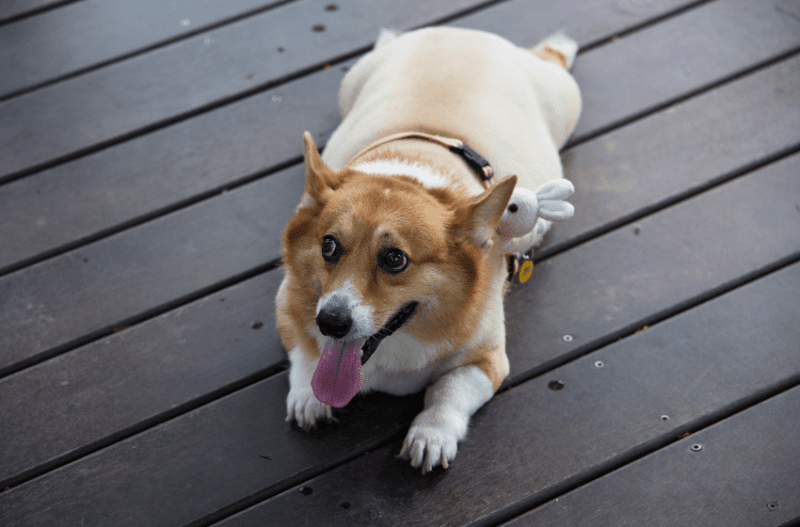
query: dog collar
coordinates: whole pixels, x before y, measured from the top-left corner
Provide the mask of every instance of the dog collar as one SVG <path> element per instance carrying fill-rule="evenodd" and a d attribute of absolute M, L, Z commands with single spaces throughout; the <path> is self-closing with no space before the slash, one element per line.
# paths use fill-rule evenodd
<path fill-rule="evenodd" d="M 461 140 L 419 132 L 404 132 L 387 136 L 377 141 L 372 143 L 363 149 L 350 159 L 355 159 L 378 147 L 390 142 L 403 139 L 421 139 L 440 144 L 446 147 L 451 151 L 459 155 L 478 176 L 486 188 L 491 187 L 494 171 L 489 162 L 483 157 Z"/>

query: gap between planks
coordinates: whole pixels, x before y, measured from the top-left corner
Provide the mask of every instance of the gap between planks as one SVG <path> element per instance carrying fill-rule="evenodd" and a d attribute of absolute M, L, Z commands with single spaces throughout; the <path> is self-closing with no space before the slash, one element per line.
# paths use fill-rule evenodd
<path fill-rule="evenodd" d="M 221 193 L 235 189 L 296 165 L 303 162 L 302 157 L 294 157 L 266 168 L 137 217 L 19 261 L 0 269 L 0 277 L 56 257 L 66 253 L 212 198 Z M 538 253 L 533 261 L 538 262 L 625 225 L 638 220 L 647 215 L 679 202 L 794 153 L 800 150 L 800 141 L 790 147 L 777 151 L 695 188 L 611 222 L 595 230 L 580 235 L 566 243 L 557 243 L 549 246 Z M 772 66 L 800 54 L 800 47 L 773 57 L 682 95 L 586 134 L 576 140 L 572 139 L 561 149 L 562 153 L 587 142 L 677 105 L 708 93 L 726 84 L 746 78 Z M 282 85 L 312 72 L 308 71 L 302 74 L 298 73 L 269 85 L 262 85 L 258 90 L 220 105 L 206 108 L 191 115 L 180 117 L 168 123 L 134 133 L 128 137 L 110 142 L 101 147 L 88 149 L 73 157 L 41 168 L 42 170 L 81 157 L 198 115 L 235 102 L 241 98 Z M 361 51 L 331 63 L 331 67 L 356 57 Z M 0 187 L 23 177 L 19 176 L 1 182 Z M 324 151 L 324 144 L 319 144 L 320 152 Z M 706 3 L 712 0 L 704 0 L 695 5 Z M 494 0 L 495 4 L 508 0 Z M 682 8 L 677 11 L 683 12 L 689 8 Z"/>
<path fill-rule="evenodd" d="M 225 279 L 141 312 L 62 344 L 56 346 L 37 356 L 22 360 L 0 370 L 0 379 L 19 372 L 30 367 L 111 335 L 121 328 L 127 328 L 141 323 L 165 313 L 179 308 L 204 297 L 247 280 L 274 269 L 280 266 L 280 259 L 276 259 L 264 263 Z"/>
<path fill-rule="evenodd" d="M 3 176 L 0 186 L 33 174 L 105 149 L 225 106 L 308 75 L 342 63 L 365 54 L 373 48 L 373 43 L 322 62 L 310 65 L 235 94 L 221 98 L 193 109 L 155 122 L 137 129 L 51 159 Z M 620 35 L 629 35 L 649 27 L 654 24 L 685 13 L 693 9 L 720 0 L 700 0 L 695 3 L 680 7 L 607 37 L 602 37 L 583 49 L 579 49 L 579 54 L 589 49 L 597 47 L 602 43 L 611 43 Z M 425 27 L 450 23 L 458 19 L 511 0 L 488 0 L 480 4 L 464 9 L 409 29 L 409 31 Z M 165 46 L 155 46 L 138 53 L 128 54 L 118 60 L 105 61 L 102 66 L 85 68 L 79 74 L 63 76 L 59 80 L 65 80 L 135 56 Z M 169 40 L 166 44 L 172 44 L 197 34 L 193 33 Z M 222 23 L 217 26 L 204 28 L 203 31 L 226 25 Z M 278 5 L 285 5 L 295 0 L 285 0 Z M 8 100 L 13 96 L 0 98 L 0 102 Z M 242 15 L 231 22 L 243 19 Z M 25 93 L 36 90 L 24 90 Z M 47 82 L 51 85 L 58 82 Z"/>
<path fill-rule="evenodd" d="M 644 326 L 651 327 L 747 285 L 800 261 L 800 251 L 767 265 L 633 323 L 530 371 L 512 378 L 501 386 L 496 395 L 548 374 L 554 370 L 638 333 Z M 170 421 L 198 408 L 239 391 L 286 370 L 288 366 L 285 362 L 255 373 L 123 429 L 33 469 L 21 473 L 5 483 L 4 491 L 27 482 L 108 447 L 118 442 Z M 504 511 L 503 521 L 509 520 L 625 465 L 678 441 L 686 433 L 692 434 L 791 388 L 800 385 L 800 373 L 766 390 L 741 399 L 718 413 L 678 428 L 674 437 L 657 438 L 634 450 L 627 456 L 612 463 L 597 466 L 593 471 L 557 487 L 545 495 L 510 511 Z M 248 508 L 363 455 L 360 450 L 344 457 L 319 466 L 313 473 L 298 474 L 296 478 L 288 478 L 244 500 L 232 505 L 190 525 L 209 525 Z M 395 432 L 369 445 L 368 451 L 380 448 L 398 440 L 405 431 Z M 496 525 L 492 522 L 475 525 Z"/>
<path fill-rule="evenodd" d="M 20 21 L 20 20 L 38 15 L 48 11 L 54 10 L 79 1 L 81 0 L 55 0 L 55 1 L 36 7 L 31 8 L 11 15 L 0 21 L 0 28 L 5 25 Z"/>
<path fill-rule="evenodd" d="M 570 478 L 533 498 L 519 501 L 469 524 L 469 527 L 494 527 L 505 523 L 568 493 L 682 440 L 689 435 L 693 435 L 791 389 L 800 386 L 800 371 L 783 380 L 732 402 L 713 413 L 677 427 L 668 434 L 647 441 L 613 459 L 594 466 L 585 473 Z M 288 478 L 251 496 L 189 523 L 184 527 L 208 527 L 315 478 L 362 456 L 365 452 L 357 452 L 334 466 L 326 466 L 302 477 Z M 739 279 L 728 282 L 738 284 L 726 291 L 663 317 L 660 321 L 679 315 L 696 307 L 705 302 L 771 274 L 800 261 L 800 251 L 765 268 L 770 270 L 747 280 Z M 547 374 L 567 363 L 563 362 L 544 369 L 522 381 L 501 388 L 495 395 Z M 372 445 L 365 451 L 372 451 L 402 440 L 403 434 L 396 433 L 379 445 Z M 632 332 L 596 347 L 588 354 L 636 333 Z"/>
<path fill-rule="evenodd" d="M 754 163 L 755 166 L 748 165 L 745 169 L 738 170 L 735 174 L 728 176 L 728 178 L 723 181 L 721 180 L 716 180 L 710 184 L 706 185 L 706 188 L 694 191 L 690 194 L 685 195 L 680 198 L 669 203 L 665 205 L 663 203 L 656 207 L 651 211 L 650 210 L 647 214 L 655 211 L 678 202 L 700 193 L 724 182 L 728 180 L 742 175 L 750 171 L 765 165 L 789 155 L 793 152 L 797 151 L 798 148 L 800 148 L 800 145 L 794 145 L 788 152 L 784 151 L 781 153 L 773 155 L 769 157 L 764 160 Z M 778 267 L 766 269 L 755 273 L 763 273 L 756 276 L 752 276 L 748 275 L 746 279 L 737 285 L 733 285 L 729 289 L 722 291 L 722 290 L 711 296 L 702 300 L 698 301 L 695 305 L 700 305 L 698 304 L 711 299 L 735 288 L 745 284 L 760 277 L 770 273 L 779 269 L 786 265 L 789 265 L 800 259 L 800 255 L 794 254 L 796 255 L 792 255 L 793 260 L 779 264 L 774 264 Z M 661 320 L 668 317 L 681 312 L 684 310 L 689 309 L 694 306 L 689 306 L 677 311 L 672 315 L 667 315 L 661 318 Z M 539 260 L 543 260 L 559 253 L 554 253 L 549 255 L 545 255 L 539 258 Z M 635 221 L 634 219 L 630 219 L 620 224 L 620 226 L 631 221 Z M 218 287 L 219 290 L 223 288 L 233 284 L 226 284 L 223 286 Z M 613 230 L 618 227 L 609 228 L 606 232 Z M 730 283 L 722 286 L 718 289 L 722 289 L 723 287 L 727 287 Z M 623 335 L 623 337 L 629 336 L 633 332 L 629 332 L 627 335 Z M 205 294 L 209 294 L 209 292 L 204 292 L 201 296 L 205 296 Z M 163 311 L 171 309 L 178 306 L 173 306 Z M 227 184 L 225 188 L 233 188 Z M 576 242 L 575 245 L 582 242 L 587 240 L 583 240 L 580 242 Z M 600 234 L 595 234 L 592 238 L 597 236 Z M 239 282 L 247 278 L 241 278 Z M 192 300 L 186 300 L 183 304 Z M 267 269 L 260 272 L 265 272 L 269 270 Z M 165 421 L 172 417 L 167 418 L 163 420 Z M 753 70 L 749 72 L 751 73 L 757 70 Z M 214 194 L 217 192 L 213 192 L 209 194 Z M 585 353 L 589 353 L 592 351 L 588 351 Z M 546 371 L 539 374 L 546 373 Z M 276 262 L 270 262 L 273 264 Z M 603 346 L 599 346 L 598 349 Z M 557 366 L 553 366 L 551 369 Z M 240 387 L 236 389 L 242 389 Z M 646 215 L 645 213 L 641 216 Z M 239 184 L 244 184 L 243 182 Z M 155 316 L 154 314 L 150 316 Z M 255 380 L 251 382 L 256 382 Z M 196 200 L 200 201 L 201 199 Z M 235 390 L 230 391 L 236 391 Z"/>
<path fill-rule="evenodd" d="M 249 17 L 280 7 L 299 0 L 278 0 L 267 5 L 202 26 L 174 37 L 168 38 L 132 51 L 77 69 L 8 93 L 0 97 L 0 103 L 38 90 L 58 83 L 144 54 L 196 36 L 202 33 L 210 31 L 232 24 Z"/>
<path fill-rule="evenodd" d="M 136 325 L 188 304 L 208 295 L 237 284 L 280 266 L 280 258 L 265 263 L 231 277 L 112 324 L 55 347 L 35 357 L 21 361 L 0 370 L 0 379 L 18 372 L 113 334 L 116 328 Z M 534 259 L 534 263 L 540 263 L 571 249 L 626 226 L 645 217 L 675 205 L 728 182 L 786 158 L 800 151 L 800 142 L 769 155 L 680 194 L 639 210 L 635 214 L 624 217 L 562 243 L 541 251 Z M 626 336 L 640 327 L 668 318 L 657 313 L 609 336 L 613 340 Z M 698 300 L 696 305 L 738 287 L 732 282 L 719 287 L 720 293 L 713 290 L 706 291 L 700 298 L 705 295 L 712 295 L 704 300 Z M 773 271 L 767 270 L 757 270 L 742 277 L 742 285 Z M 580 347 L 564 362 L 568 362 L 591 351 Z M 157 216 L 138 222 L 130 222 L 127 229 L 153 220 L 161 216 Z M 795 262 L 792 258 L 800 258 L 799 254 L 789 257 L 788 263 L 776 263 L 778 269 Z M 218 194 L 219 190 L 215 190 L 205 197 L 196 199 L 192 204 L 203 201 Z M 241 182 L 237 185 L 226 185 L 224 191 L 246 184 Z M 117 229 L 105 235 L 108 236 L 126 229 Z M 74 246 L 71 250 L 87 244 L 87 242 Z M 69 251 L 65 250 L 51 256 L 52 257 Z M 268 169 L 267 175 L 273 173 L 272 169 Z M 260 178 L 255 176 L 249 182 Z M 171 212 L 180 209 L 176 206 Z"/>

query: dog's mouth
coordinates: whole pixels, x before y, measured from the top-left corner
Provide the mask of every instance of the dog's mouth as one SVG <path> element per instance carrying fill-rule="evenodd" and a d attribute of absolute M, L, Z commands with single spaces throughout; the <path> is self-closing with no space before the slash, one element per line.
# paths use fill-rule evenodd
<path fill-rule="evenodd" d="M 415 313 L 419 302 L 408 302 L 399 308 L 383 327 L 366 339 L 351 341 L 344 341 L 329 339 L 324 346 L 321 356 L 312 378 L 312 388 L 317 399 L 326 404 L 336 407 L 342 407 L 349 403 L 352 398 L 361 390 L 361 367 L 374 353 L 382 340 L 391 335 L 405 325 Z"/>
<path fill-rule="evenodd" d="M 362 347 L 361 363 L 362 367 L 376 350 L 381 341 L 395 332 L 408 322 L 415 313 L 418 306 L 418 302 L 412 301 L 401 306 L 382 328 L 368 338 Z"/>

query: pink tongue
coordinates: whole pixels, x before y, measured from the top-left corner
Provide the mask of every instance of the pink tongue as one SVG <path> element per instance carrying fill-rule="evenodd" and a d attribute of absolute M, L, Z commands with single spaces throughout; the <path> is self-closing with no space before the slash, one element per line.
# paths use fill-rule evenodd
<path fill-rule="evenodd" d="M 312 389 L 318 400 L 334 407 L 344 407 L 361 390 L 361 369 L 360 350 L 366 340 L 343 342 L 329 339 L 324 346 L 323 352 L 312 379 Z"/>

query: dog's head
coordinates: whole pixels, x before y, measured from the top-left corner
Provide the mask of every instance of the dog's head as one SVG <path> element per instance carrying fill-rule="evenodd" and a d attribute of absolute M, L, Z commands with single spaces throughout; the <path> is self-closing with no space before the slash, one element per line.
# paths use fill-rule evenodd
<path fill-rule="evenodd" d="M 479 196 L 470 196 L 445 188 L 427 188 L 410 176 L 389 177 L 365 174 L 349 168 L 334 171 L 323 163 L 310 135 L 304 135 L 306 171 L 305 191 L 295 215 L 287 225 L 283 238 L 284 264 L 290 284 L 295 322 L 312 330 L 315 324 L 322 335 L 338 341 L 364 343 L 365 352 L 371 353 L 383 337 L 401 328 L 422 341 L 458 341 L 476 321 L 471 319 L 475 304 L 482 301 L 488 278 L 488 257 L 502 258 L 492 243 L 498 223 L 514 189 L 516 177 L 506 178 Z"/>

